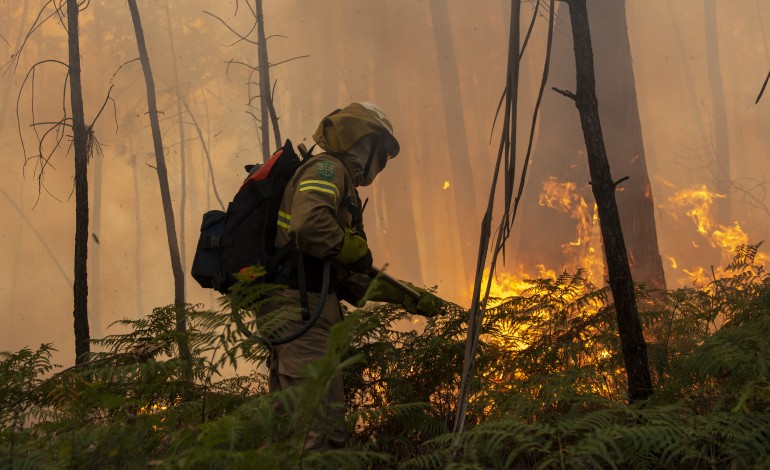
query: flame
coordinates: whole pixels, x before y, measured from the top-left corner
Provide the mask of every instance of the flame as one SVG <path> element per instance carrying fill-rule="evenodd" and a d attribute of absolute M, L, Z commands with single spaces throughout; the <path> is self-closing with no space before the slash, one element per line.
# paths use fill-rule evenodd
<path fill-rule="evenodd" d="M 551 177 L 544 183 L 539 199 L 539 204 L 569 215 L 577 221 L 576 234 L 576 240 L 562 245 L 562 249 L 571 261 L 564 269 L 575 272 L 578 268 L 583 268 L 589 281 L 598 285 L 602 285 L 604 274 L 606 269 L 601 248 L 601 237 L 597 205 L 590 207 L 583 197 L 578 193 L 576 184 L 572 182 L 559 182 L 555 177 Z"/>
<path fill-rule="evenodd" d="M 702 288 L 708 285 L 715 277 L 719 277 L 724 274 L 723 266 L 729 264 L 740 246 L 749 244 L 749 236 L 741 227 L 737 221 L 727 226 L 715 222 L 712 213 L 712 205 L 716 199 L 724 199 L 725 195 L 710 192 L 705 183 L 691 188 L 678 191 L 668 199 L 678 206 L 690 207 L 685 213 L 694 221 L 697 233 L 704 237 L 710 246 L 720 250 L 719 268 L 709 268 L 709 274 L 703 274 L 707 271 L 703 266 L 698 266 L 687 269 L 682 268 L 682 272 L 688 275 L 690 283 Z M 763 264 L 769 259 L 765 253 L 759 253 L 755 259 L 756 263 Z M 692 239 L 691 243 L 693 248 L 698 249 L 703 245 Z M 669 257 L 672 262 L 672 267 L 677 270 L 677 265 L 674 259 Z"/>
<path fill-rule="evenodd" d="M 749 237 L 741 228 L 737 222 L 735 222 L 733 227 L 725 227 L 719 224 L 719 228 L 714 230 L 711 235 L 711 239 L 715 245 L 724 251 L 732 254 L 738 246 L 749 244 Z"/>
<path fill-rule="evenodd" d="M 690 216 L 697 225 L 697 231 L 703 235 L 708 235 L 711 231 L 713 224 L 713 220 L 710 209 L 715 198 L 725 198 L 726 196 L 708 191 L 705 183 L 691 189 L 680 190 L 676 194 L 669 199 L 680 206 L 692 206 L 692 208 L 685 213 Z"/>
<path fill-rule="evenodd" d="M 698 267 L 693 270 L 683 269 L 681 270 L 688 275 L 693 285 L 701 287 L 708 285 L 711 280 L 704 272 L 704 267 Z"/>
<path fill-rule="evenodd" d="M 539 205 L 558 210 L 561 212 L 570 213 L 575 206 L 579 204 L 580 197 L 576 192 L 576 187 L 575 183 L 569 182 L 563 183 L 559 183 L 555 177 L 550 177 L 549 180 L 543 183 L 543 190 L 540 195 L 539 200 Z"/>
<path fill-rule="evenodd" d="M 446 190 L 450 187 L 450 182 L 448 181 L 444 181 L 443 185 L 443 189 Z"/>
<path fill-rule="evenodd" d="M 500 272 L 496 273 L 492 280 L 490 288 L 490 298 L 501 299 L 505 299 L 521 295 L 528 289 L 532 287 L 532 283 L 527 280 L 538 278 L 545 278 L 556 279 L 556 271 L 546 269 L 544 265 L 538 265 L 538 274 L 534 276 L 523 271 L 523 267 L 520 266 L 518 273 Z M 480 297 L 483 297 L 489 278 L 489 268 L 484 270 L 482 278 Z M 472 297 L 472 292 L 469 292 L 468 298 Z M 470 286 L 471 291 L 474 286 Z"/>
<path fill-rule="evenodd" d="M 153 403 L 142 406 L 138 411 L 137 414 L 142 415 L 162 415 L 164 411 L 168 410 L 168 405 L 164 405 L 156 403 Z M 152 427 L 153 431 L 157 431 L 159 428 L 158 426 L 153 424 Z M 166 418 L 165 416 L 160 416 L 160 422 L 165 422 Z M 178 397 L 175 403 L 176 405 L 182 400 Z"/>

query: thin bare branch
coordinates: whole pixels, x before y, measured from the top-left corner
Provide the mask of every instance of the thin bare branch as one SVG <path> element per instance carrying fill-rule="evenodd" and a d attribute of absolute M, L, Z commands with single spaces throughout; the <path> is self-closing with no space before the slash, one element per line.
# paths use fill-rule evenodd
<path fill-rule="evenodd" d="M 565 96 L 568 98 L 573 99 L 571 100 L 576 101 L 576 96 L 574 93 L 567 90 L 563 90 L 556 87 L 552 87 L 552 90 L 556 91 L 556 92 Z"/>
<path fill-rule="evenodd" d="M 215 196 L 223 211 L 224 209 L 224 205 L 218 192 L 214 175 L 212 162 L 208 147 L 196 118 L 189 106 L 186 99 L 179 98 L 186 111 L 192 120 L 205 154 L 208 165 L 212 186 Z"/>
<path fill-rule="evenodd" d="M 14 72 L 18 66 L 18 60 L 27 42 L 34 32 L 38 29 L 55 14 L 55 11 L 51 13 L 46 17 L 41 20 L 49 4 L 52 4 L 56 8 L 55 4 L 53 0 L 48 0 L 41 8 L 31 27 L 26 34 L 19 47 L 10 57 L 8 61 L 0 67 L 0 71 L 5 74 L 12 64 L 16 64 L 13 66 Z"/>
<path fill-rule="evenodd" d="M 231 27 L 228 23 L 218 16 L 208 11 L 203 10 L 203 13 L 208 15 L 216 19 L 220 22 L 230 31 L 240 39 L 237 40 L 228 46 L 231 46 L 243 41 L 256 45 L 258 44 L 258 42 L 247 37 L 249 35 L 254 31 L 254 28 L 245 35 L 241 34 Z"/>
<path fill-rule="evenodd" d="M 770 72 L 768 72 L 768 74 L 762 86 L 757 98 L 755 102 L 757 105 L 762 96 L 770 80 Z"/>
<path fill-rule="evenodd" d="M 92 128 L 100 116 L 107 104 L 107 102 L 111 100 L 113 104 L 113 108 L 115 108 L 115 100 L 109 95 L 114 87 L 114 84 L 111 84 L 108 90 L 107 95 L 101 107 L 92 121 L 92 123 L 87 127 Z M 117 115 L 115 121 L 116 123 L 116 131 L 117 129 Z"/>
<path fill-rule="evenodd" d="M 19 92 L 17 96 L 16 108 L 17 126 L 23 152 L 26 158 L 26 149 L 24 143 L 21 124 L 20 109 L 21 96 L 25 89 L 26 83 L 30 80 L 32 80 L 32 101 L 33 121 L 34 123 L 34 75 L 38 66 L 48 63 L 52 63 L 60 65 L 66 68 L 69 68 L 67 64 L 61 61 L 52 59 L 40 61 L 31 66 L 20 86 Z"/>
<path fill-rule="evenodd" d="M 303 58 L 307 58 L 311 56 L 309 55 L 301 55 L 303 56 L 298 56 L 288 59 L 275 63 L 269 64 L 269 67 L 274 67 L 291 61 L 296 60 Z"/>

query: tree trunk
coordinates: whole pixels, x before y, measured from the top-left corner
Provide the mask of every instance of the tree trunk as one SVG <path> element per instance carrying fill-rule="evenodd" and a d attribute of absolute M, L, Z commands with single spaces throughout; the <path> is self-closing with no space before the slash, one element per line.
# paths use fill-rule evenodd
<path fill-rule="evenodd" d="M 169 2 L 170 1 L 166 0 L 165 5 L 166 20 L 169 39 L 175 95 L 176 101 L 177 119 L 180 147 L 180 186 L 181 190 L 180 199 L 179 225 L 180 229 L 179 233 L 181 264 L 183 268 L 187 266 L 186 259 L 185 219 L 187 198 L 186 189 L 187 180 L 185 127 L 182 109 L 182 104 L 184 97 L 180 84 L 177 62 L 177 57 L 170 15 Z"/>
<path fill-rule="evenodd" d="M 135 241 L 134 264 L 136 297 L 135 297 L 137 312 L 140 317 L 145 314 L 143 305 L 142 286 L 141 277 L 142 239 L 141 234 L 142 230 L 141 217 L 141 194 L 139 186 L 138 169 L 137 171 L 138 159 L 133 150 L 133 142 L 129 138 L 129 146 L 130 164 L 132 169 L 134 198 L 134 213 L 136 220 L 134 235 Z"/>
<path fill-rule="evenodd" d="M 634 279 L 655 288 L 665 288 L 665 277 L 658 245 L 653 197 L 648 175 L 636 94 L 631 52 L 626 23 L 625 0 L 592 0 L 590 4 L 594 38 L 602 38 L 596 44 L 595 50 L 597 90 L 605 122 L 605 143 L 614 173 L 619 177 L 626 176 L 630 178 L 616 195 Z M 534 160 L 528 176 L 528 190 L 535 192 L 542 190 L 542 183 L 555 176 L 559 182 L 576 182 L 582 197 L 589 198 L 585 182 L 588 177 L 584 162 L 584 147 L 580 140 L 581 132 L 576 124 L 564 122 L 564 117 L 569 111 L 567 104 L 554 96 L 545 95 L 543 102 L 543 115 Z M 572 247 L 568 243 L 574 239 L 575 221 L 568 215 L 537 205 L 538 197 L 530 197 L 523 202 L 522 215 L 533 226 L 549 228 L 550 232 L 564 236 L 542 237 L 537 230 L 522 234 L 518 253 L 529 267 L 556 258 L 557 262 L 549 261 L 557 270 L 577 260 L 567 259 L 560 253 L 554 254 L 554 244 L 569 247 L 566 256 L 576 256 Z M 574 80 L 569 38 L 556 34 L 552 58 L 554 66 L 551 83 L 561 87 L 571 87 Z M 559 8 L 557 16 L 562 24 L 567 22 L 566 9 Z"/>
<path fill-rule="evenodd" d="M 519 79 L 520 73 L 520 26 L 521 0 L 513 0 L 511 8 L 511 16 L 509 36 L 508 56 L 501 139 L 491 185 L 488 203 L 481 225 L 477 260 L 471 305 L 468 314 L 468 333 L 466 339 L 463 367 L 458 395 L 458 401 L 453 431 L 452 446 L 458 446 L 464 427 L 471 388 L 471 381 L 474 369 L 476 352 L 481 331 L 486 304 L 490 294 L 491 278 L 495 273 L 497 257 L 504 246 L 508 224 L 514 185 L 512 181 L 516 147 Z M 490 251 L 489 243 L 492 232 L 493 212 L 498 178 L 503 173 L 505 203 L 494 246 Z M 489 266 L 490 280 L 486 281 L 485 294 L 481 295 L 483 273 L 487 264 L 487 255 L 491 250 L 493 254 Z"/>
<path fill-rule="evenodd" d="M 602 21 L 599 28 L 594 28 L 593 36 L 602 39 L 596 67 L 600 74 L 598 94 L 603 103 L 613 103 L 602 108 L 604 120 L 613 124 L 605 139 L 606 147 L 614 173 L 618 178 L 628 176 L 628 180 L 622 184 L 623 190 L 616 193 L 618 206 L 632 273 L 637 282 L 646 283 L 649 287 L 665 289 L 665 277 L 659 249 L 656 229 L 654 200 L 648 174 L 636 93 L 636 88 L 626 16 L 625 0 L 593 0 L 593 10 L 599 18 L 609 17 L 612 21 Z"/>
<path fill-rule="evenodd" d="M 445 0 L 429 0 L 429 6 L 440 79 L 439 86 L 442 98 L 444 127 L 449 148 L 448 157 L 452 181 L 450 188 L 454 191 L 458 223 L 479 213 L 475 195 L 467 134 L 458 69 L 447 3 Z M 476 237 L 476 227 L 472 224 L 459 223 L 459 233 L 461 254 L 465 271 L 469 273 L 474 270 L 473 247 Z M 463 276 L 466 280 L 470 276 Z"/>
<path fill-rule="evenodd" d="M 181 263 L 167 173 L 157 109 L 155 87 L 136 0 L 127 0 L 130 9 L 138 47 L 140 59 L 144 73 L 147 92 L 148 108 L 157 166 L 157 173 L 159 182 L 172 270 L 174 281 L 174 303 L 177 307 L 176 322 L 177 331 L 186 332 L 186 325 L 184 289 L 184 275 Z M 187 360 L 191 357 L 186 339 L 180 338 L 178 346 L 181 359 Z"/>
<path fill-rule="evenodd" d="M 597 204 L 610 285 L 616 307 L 618 327 L 628 379 L 630 401 L 643 400 L 651 396 L 653 390 L 647 357 L 646 347 L 639 318 L 633 284 L 615 196 L 615 183 L 612 178 L 603 139 L 595 88 L 594 67 L 586 0 L 568 0 L 575 53 L 577 89 L 573 98 L 579 111 L 588 157 L 593 193 Z"/>
<path fill-rule="evenodd" d="M 420 196 L 413 193 L 414 189 L 405 178 L 395 178 L 388 168 L 386 176 L 378 176 L 365 217 L 369 239 L 379 248 L 374 251 L 375 262 L 381 265 L 389 264 L 395 274 L 409 273 L 410 281 L 420 285 L 425 282 L 420 264 L 420 248 L 415 230 L 416 220 L 414 208 L 412 204 L 395 204 L 390 195 L 396 194 L 413 195 L 405 200 L 413 200 Z M 386 2 L 371 4 L 374 16 L 383 19 L 382 23 L 371 27 L 369 33 L 369 49 L 371 84 L 371 96 L 374 102 L 382 106 L 386 112 L 394 113 L 390 110 L 403 109 L 398 87 L 403 84 L 393 78 L 388 74 L 378 72 L 391 63 L 399 60 L 398 48 L 377 46 L 387 44 L 392 31 L 387 25 L 400 20 L 398 14 L 393 12 L 393 6 Z M 400 161 L 396 159 L 393 164 L 393 172 L 410 173 L 405 167 L 414 166 L 414 159 Z M 342 21 L 355 21 L 355 12 L 346 12 L 344 8 L 338 7 L 341 16 L 335 19 Z M 396 137 L 399 133 L 399 129 L 406 129 L 409 124 L 398 121 L 395 125 Z M 346 58 L 344 53 L 333 59 L 339 63 Z M 410 149 L 410 153 L 417 154 L 418 149 Z M 345 64 L 341 62 L 342 70 L 346 69 Z M 397 164 L 400 169 L 395 170 Z"/>
<path fill-rule="evenodd" d="M 76 364 L 86 361 L 90 348 L 90 337 L 88 321 L 88 294 L 87 271 L 88 243 L 88 190 L 87 171 L 89 148 L 88 130 L 85 124 L 82 94 L 78 20 L 79 8 L 77 0 L 67 0 L 68 43 L 69 49 L 69 73 L 73 134 L 73 143 L 75 155 L 75 186 L 76 220 L 74 270 L 74 325 Z"/>
<path fill-rule="evenodd" d="M 263 155 L 263 161 L 267 162 L 272 153 L 270 146 L 270 138 L 269 133 L 271 90 L 269 74 L 269 66 L 266 39 L 264 27 L 264 17 L 262 5 L 262 0 L 255 0 L 258 31 L 258 60 L 259 82 L 260 105 L 261 127 L 261 135 Z M 281 143 L 276 135 L 276 148 L 280 147 Z"/>
<path fill-rule="evenodd" d="M 101 235 L 101 206 L 102 196 L 103 164 L 101 156 L 97 156 L 95 160 L 93 187 L 93 201 L 91 225 L 91 231 L 95 243 L 91 244 L 90 263 L 91 293 L 89 300 L 90 302 L 90 317 L 91 329 L 96 338 L 102 337 L 101 312 L 100 279 L 100 243 L 99 238 Z"/>
<path fill-rule="evenodd" d="M 711 132 L 712 146 L 714 153 L 714 163 L 715 189 L 718 194 L 728 195 L 731 182 L 731 177 L 729 153 L 729 129 L 719 50 L 719 37 L 717 23 L 716 0 L 705 0 L 704 11 L 707 71 L 711 93 L 712 113 L 713 119 Z M 733 218 L 729 198 L 715 200 L 717 218 L 719 222 L 725 225 L 731 224 Z"/>

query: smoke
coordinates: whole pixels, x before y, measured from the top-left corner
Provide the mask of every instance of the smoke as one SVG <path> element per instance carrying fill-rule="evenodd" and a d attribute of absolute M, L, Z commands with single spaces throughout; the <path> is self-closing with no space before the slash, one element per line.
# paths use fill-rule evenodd
<path fill-rule="evenodd" d="M 388 111 L 403 151 L 361 196 L 371 198 L 364 217 L 376 264 L 387 264 L 390 274 L 425 286 L 438 285 L 441 296 L 465 304 L 477 250 L 479 226 L 497 148 L 490 144 L 491 125 L 504 82 L 510 2 L 497 0 L 435 2 L 404 0 L 386 2 L 265 0 L 265 20 L 281 135 L 308 145 L 320 117 L 353 101 L 372 101 Z M 98 0 L 81 13 L 81 43 L 86 121 L 90 123 L 110 95 L 94 129 L 102 149 L 101 227 L 89 240 L 92 257 L 98 256 L 99 277 L 89 279 L 89 289 L 100 292 L 99 335 L 110 333 L 109 323 L 173 302 L 173 289 L 141 73 L 136 48 L 127 7 L 121 2 Z M 234 36 L 213 14 L 241 33 L 252 28 L 246 2 L 207 2 L 200 0 L 139 2 L 156 82 L 172 193 L 177 219 L 181 202 L 181 146 L 186 145 L 186 272 L 191 262 L 201 213 L 220 206 L 213 193 L 209 165 L 191 115 L 182 107 L 186 141 L 181 143 L 177 123 L 177 91 L 184 96 L 211 154 L 211 170 L 225 205 L 244 177 L 243 165 L 260 160 L 259 124 L 249 113 L 250 68 L 242 64 L 256 64 L 256 46 Z M 42 59 L 66 60 L 66 34 L 55 17 L 29 38 L 15 70 L 0 76 L 1 128 L 0 185 L 12 202 L 0 194 L 0 267 L 1 350 L 54 341 L 60 363 L 72 363 L 72 286 L 58 265 L 71 277 L 74 237 L 73 161 L 67 135 L 45 171 L 42 190 L 38 185 L 39 160 L 25 160 L 16 123 L 15 101 L 28 68 Z M 667 200 L 682 189 L 704 183 L 713 193 L 722 174 L 714 164 L 715 132 L 706 50 L 704 1 L 691 2 L 627 0 L 626 7 L 646 157 L 655 200 L 661 255 L 676 258 L 679 269 L 666 262 L 667 278 L 678 279 L 682 267 L 721 262 L 721 251 L 692 247 L 698 228 Z M 752 104 L 770 65 L 765 25 L 770 19 L 770 5 L 754 0 L 738 0 L 718 3 L 716 21 L 730 155 L 730 182 L 725 182 L 734 220 L 714 221 L 729 228 L 737 221 L 753 242 L 766 238 L 769 211 L 764 198 L 768 168 L 770 102 Z M 35 122 L 61 119 L 65 69 L 53 64 L 40 67 L 34 77 Z M 37 14 L 38 2 L 4 2 L 2 9 L 0 56 L 8 57 L 16 50 Z M 540 17 L 523 63 L 521 120 L 526 128 L 542 64 L 545 24 Z M 28 157 L 36 153 L 30 81 L 20 94 L 20 127 Z M 538 225 L 524 213 L 515 227 L 506 269 L 518 268 L 516 248 L 523 232 L 548 240 L 552 227 Z M 562 242 L 556 242 L 523 271 L 560 270 L 564 263 Z M 215 309 L 217 300 L 187 277 L 187 300 Z M 543 181 L 530 181 L 524 195 L 539 211 L 557 211 L 537 204 Z M 548 169 L 562 164 L 562 156 L 540 153 L 535 149 L 533 164 Z M 171 57 L 165 7 L 168 7 L 177 56 Z M 576 113 L 541 118 L 575 126 Z M 179 69 L 180 90 L 174 90 L 172 60 Z M 575 239 L 575 221 L 560 213 L 573 227 L 564 237 Z M 559 23 L 556 34 L 569 37 L 568 24 Z M 531 15 L 535 2 L 524 4 L 523 19 Z M 586 191 L 587 177 L 573 182 Z M 93 188 L 95 165 L 91 162 L 89 178 Z M 565 137 L 539 135 L 538 141 Z M 587 165 L 582 155 L 575 164 Z"/>

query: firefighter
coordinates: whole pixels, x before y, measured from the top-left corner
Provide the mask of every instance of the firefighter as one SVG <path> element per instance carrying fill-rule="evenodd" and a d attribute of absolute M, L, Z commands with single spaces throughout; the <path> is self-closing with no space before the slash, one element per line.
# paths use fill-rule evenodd
<path fill-rule="evenodd" d="M 312 138 L 324 152 L 314 156 L 299 168 L 286 187 L 281 204 L 277 224 L 276 247 L 289 247 L 293 256 L 287 256 L 271 281 L 290 286 L 269 299 L 266 308 L 272 311 L 289 306 L 297 307 L 302 303 L 303 287 L 306 292 L 306 311 L 314 311 L 324 301 L 320 317 L 308 332 L 292 342 L 274 347 L 268 360 L 270 391 L 278 391 L 302 383 L 305 365 L 324 355 L 330 327 L 342 320 L 339 299 L 358 305 L 368 288 L 367 298 L 371 300 L 400 303 L 410 312 L 429 316 L 439 313 L 442 305 L 438 298 L 423 289 L 417 301 L 382 283 L 372 286 L 368 275 L 372 267 L 372 257 L 363 228 L 362 206 L 356 187 L 370 185 L 374 179 L 399 152 L 400 148 L 389 119 L 378 106 L 362 102 L 351 104 L 324 117 Z M 305 443 L 306 450 L 321 450 L 343 446 L 347 437 L 344 425 L 345 400 L 342 377 L 338 375 L 334 379 L 322 403 L 323 419 L 311 425 Z M 328 293 L 321 294 L 325 259 L 331 261 Z M 286 327 L 287 331 L 301 328 L 305 323 L 297 312 Z"/>

